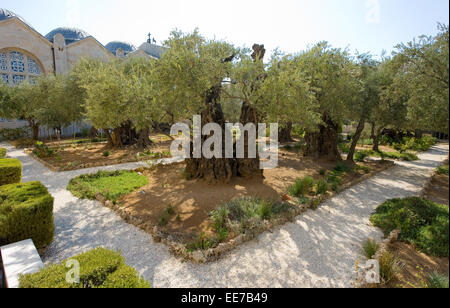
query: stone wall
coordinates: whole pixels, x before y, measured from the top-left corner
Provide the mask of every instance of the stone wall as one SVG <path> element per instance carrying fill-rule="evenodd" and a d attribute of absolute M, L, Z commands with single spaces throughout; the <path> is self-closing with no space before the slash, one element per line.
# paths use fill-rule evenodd
<path fill-rule="evenodd" d="M 21 21 L 15 18 L 0 21 L 0 49 L 11 48 L 28 53 L 36 58 L 44 71 L 43 73 L 53 72 L 54 70 L 52 44 L 42 36 Z"/>

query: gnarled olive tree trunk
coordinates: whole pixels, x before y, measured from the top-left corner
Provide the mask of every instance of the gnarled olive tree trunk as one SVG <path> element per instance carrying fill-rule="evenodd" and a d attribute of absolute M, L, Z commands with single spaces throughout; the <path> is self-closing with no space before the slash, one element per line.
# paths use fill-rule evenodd
<path fill-rule="evenodd" d="M 291 135 L 292 129 L 292 122 L 288 122 L 284 127 L 281 127 L 280 126 L 278 135 L 279 139 L 280 144 L 281 143 L 292 142 L 293 140 Z"/>
<path fill-rule="evenodd" d="M 223 158 L 216 158 L 208 159 L 203 157 L 201 158 L 193 158 L 193 146 L 191 142 L 191 158 L 187 160 L 187 163 L 185 172 L 191 179 L 203 179 L 210 183 L 214 183 L 223 182 L 228 183 L 232 177 L 237 175 L 235 159 Z M 225 152 L 225 119 L 220 102 L 220 95 L 221 85 L 217 85 L 211 89 L 206 98 L 206 108 L 201 115 L 202 120 L 201 127 L 203 127 L 209 123 L 216 123 L 222 128 L 222 154 L 224 158 Z M 201 141 L 202 146 L 210 136 L 203 136 L 202 134 Z"/>
<path fill-rule="evenodd" d="M 243 133 L 245 134 L 241 134 L 240 138 L 244 138 L 244 157 L 246 158 L 237 159 L 237 175 L 244 177 L 263 177 L 263 170 L 260 169 L 260 159 L 258 151 L 256 151 L 256 158 L 249 158 L 249 153 L 248 149 L 249 143 L 248 133 Z M 257 128 L 258 122 L 258 118 L 257 113 L 254 107 L 244 101 L 242 107 L 240 121 L 240 123 L 244 126 L 249 123 L 253 123 Z"/>
<path fill-rule="evenodd" d="M 263 172 L 260 168 L 260 162 L 259 157 L 255 158 L 248 158 L 248 135 L 243 133 L 240 138 L 244 138 L 245 151 L 244 149 L 245 158 L 240 159 L 230 158 L 215 158 L 209 159 L 203 158 L 191 158 L 187 160 L 187 164 L 185 172 L 193 179 L 203 179 L 210 183 L 229 182 L 234 176 L 248 177 L 259 176 L 262 178 Z M 210 89 L 206 96 L 206 108 L 202 113 L 202 127 L 209 123 L 217 123 L 222 129 L 222 155 L 225 156 L 225 119 L 220 102 L 222 84 L 218 84 Z M 248 123 L 258 124 L 256 110 L 250 103 L 243 103 L 241 112 L 240 123 L 245 126 Z M 254 44 L 252 57 L 254 61 L 262 61 L 265 53 L 264 45 Z M 223 60 L 223 62 L 231 62 L 235 56 L 233 55 Z M 210 136 L 202 136 L 201 141 L 202 146 Z M 235 158 L 236 156 L 236 147 L 234 143 L 233 150 Z M 191 143 L 191 157 L 193 157 L 193 148 Z"/>
<path fill-rule="evenodd" d="M 110 146 L 119 148 L 126 146 L 135 145 L 140 148 L 145 148 L 153 146 L 154 144 L 149 137 L 150 132 L 148 128 L 137 131 L 132 122 L 131 121 L 127 121 L 120 126 L 112 130 L 104 129 L 107 136 L 108 142 Z"/>
<path fill-rule="evenodd" d="M 319 126 L 319 130 L 315 132 L 307 132 L 305 136 L 306 146 L 305 156 L 308 156 L 318 158 L 325 158 L 331 160 L 338 161 L 342 160 L 341 156 L 338 150 L 338 133 L 339 125 L 336 123 L 325 113 L 322 118 L 324 124 Z"/>

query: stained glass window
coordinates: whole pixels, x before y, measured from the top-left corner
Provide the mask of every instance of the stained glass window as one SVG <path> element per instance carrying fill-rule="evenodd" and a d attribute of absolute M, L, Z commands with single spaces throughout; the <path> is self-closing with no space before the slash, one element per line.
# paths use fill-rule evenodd
<path fill-rule="evenodd" d="M 29 57 L 28 58 L 28 71 L 30 74 L 34 74 L 38 75 L 41 74 L 40 68 L 39 67 L 35 60 Z"/>
<path fill-rule="evenodd" d="M 2 79 L 1 80 L 7 84 L 8 84 L 9 80 L 9 75 L 7 74 L 1 74 Z"/>
<path fill-rule="evenodd" d="M 23 75 L 13 75 L 12 77 L 12 81 L 14 85 L 16 85 L 20 84 L 25 80 L 25 76 Z"/>
<path fill-rule="evenodd" d="M 21 83 L 27 80 L 31 83 L 35 84 L 37 80 L 36 77 L 42 74 L 42 69 L 36 60 L 36 59 L 29 55 L 27 55 L 20 51 L 4 49 L 5 50 L 0 51 L 0 81 L 4 81 L 11 84 L 16 85 Z"/>
<path fill-rule="evenodd" d="M 7 59 L 7 55 L 4 51 L 3 53 L 0 53 L 0 70 L 6 71 L 7 69 L 8 71 Z"/>

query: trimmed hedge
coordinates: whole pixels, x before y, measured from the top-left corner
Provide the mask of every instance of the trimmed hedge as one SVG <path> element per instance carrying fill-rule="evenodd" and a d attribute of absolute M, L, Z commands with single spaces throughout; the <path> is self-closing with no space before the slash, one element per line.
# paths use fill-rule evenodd
<path fill-rule="evenodd" d="M 0 186 L 10 184 L 19 183 L 21 182 L 22 172 L 22 167 L 20 161 L 17 159 L 0 159 Z"/>
<path fill-rule="evenodd" d="M 0 158 L 4 158 L 6 155 L 6 149 L 4 148 L 0 148 Z"/>
<path fill-rule="evenodd" d="M 421 198 L 413 197 L 404 199 L 393 199 L 387 201 L 377 208 L 376 212 L 371 218 L 372 223 L 383 230 L 386 235 L 396 229 L 401 230 L 399 240 L 410 243 L 423 252 L 434 256 L 441 257 L 449 256 L 449 207 L 445 205 L 435 203 Z"/>
<path fill-rule="evenodd" d="M 65 260 L 60 265 L 51 265 L 34 274 L 19 276 L 20 288 L 150 288 L 150 284 L 139 276 L 134 268 L 127 266 L 123 257 L 120 253 L 102 248 L 98 248 Z M 70 269 L 66 267 L 66 262 L 70 260 L 75 260 L 79 262 L 80 266 L 80 279 L 79 283 L 70 284 L 66 280 L 66 275 Z"/>
<path fill-rule="evenodd" d="M 31 238 L 38 249 L 47 246 L 52 242 L 54 234 L 53 213 L 53 198 L 48 192 L 45 186 L 38 182 L 30 182 L 19 184 L 12 184 L 0 186 L 0 245 L 8 244 Z"/>

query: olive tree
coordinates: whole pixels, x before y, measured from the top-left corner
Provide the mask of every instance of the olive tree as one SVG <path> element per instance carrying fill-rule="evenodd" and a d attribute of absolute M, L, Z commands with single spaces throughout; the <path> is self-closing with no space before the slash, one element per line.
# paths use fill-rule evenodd
<path fill-rule="evenodd" d="M 152 80 L 154 69 L 154 62 L 137 59 L 117 60 L 109 62 L 104 62 L 85 59 L 73 70 L 80 85 L 85 91 L 85 115 L 94 127 L 103 129 L 107 135 L 109 144 L 114 147 L 121 147 L 131 145 L 137 145 L 141 147 L 147 147 L 152 144 L 149 138 L 150 126 L 160 111 L 155 99 L 154 86 Z"/>
<path fill-rule="evenodd" d="M 355 74 L 355 67 L 347 51 L 330 47 L 326 42 L 321 42 L 310 49 L 298 55 L 296 61 L 299 68 L 306 75 L 310 93 L 315 97 L 315 112 L 319 113 L 322 121 L 312 129 L 308 129 L 305 136 L 306 146 L 305 154 L 308 156 L 326 158 L 332 160 L 342 160 L 338 148 L 338 137 L 340 124 L 347 114 L 349 104 L 356 96 L 355 92 L 357 88 Z"/>

